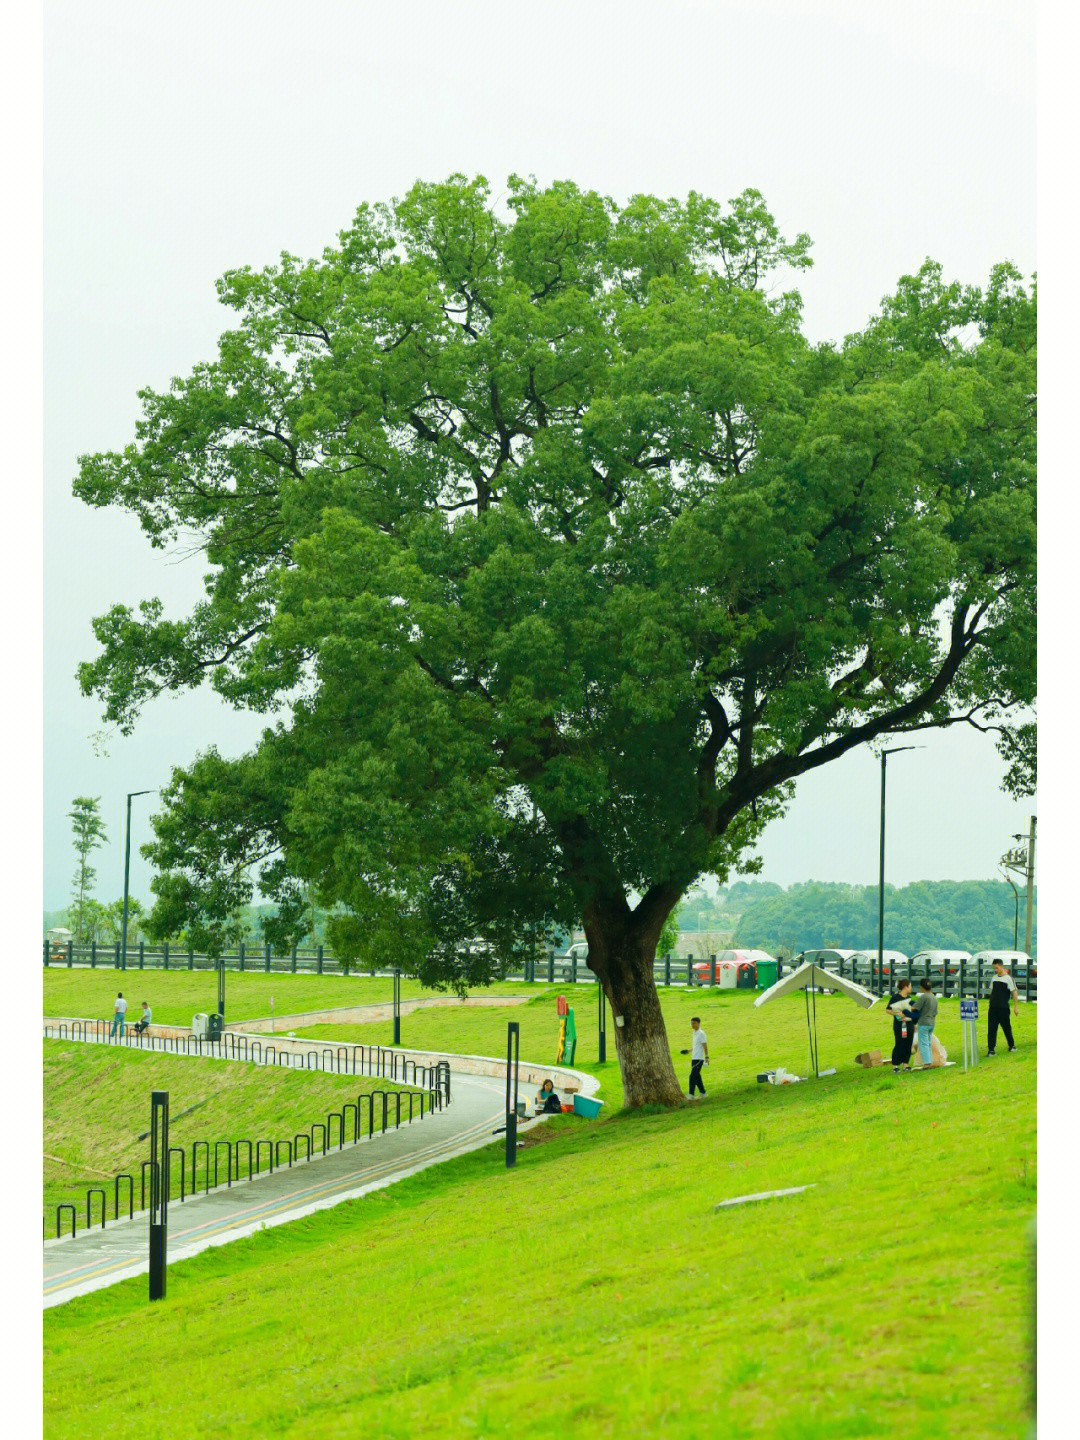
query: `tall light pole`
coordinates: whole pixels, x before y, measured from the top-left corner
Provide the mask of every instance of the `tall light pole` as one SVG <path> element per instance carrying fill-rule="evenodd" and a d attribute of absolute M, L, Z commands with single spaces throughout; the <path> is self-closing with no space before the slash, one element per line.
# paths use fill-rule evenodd
<path fill-rule="evenodd" d="M 881 750 L 880 836 L 879 855 L 878 980 L 882 984 L 883 966 L 884 887 L 885 875 L 885 831 L 886 809 L 886 763 L 888 755 L 924 747 L 918 746 L 902 746 Z"/>
<path fill-rule="evenodd" d="M 126 971 L 127 941 L 129 901 L 130 841 L 131 817 L 131 802 L 134 797 L 151 793 L 150 789 L 126 794 L 126 803 L 125 846 L 121 952 L 121 969 Z"/>

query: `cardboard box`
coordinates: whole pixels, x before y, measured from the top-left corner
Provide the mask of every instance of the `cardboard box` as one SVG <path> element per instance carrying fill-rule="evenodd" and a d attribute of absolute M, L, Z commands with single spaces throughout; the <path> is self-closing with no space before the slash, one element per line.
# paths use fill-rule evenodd
<path fill-rule="evenodd" d="M 856 1063 L 866 1068 L 870 1068 L 874 1066 L 879 1066 L 884 1063 L 882 1052 L 876 1049 L 860 1053 L 855 1057 Z"/>

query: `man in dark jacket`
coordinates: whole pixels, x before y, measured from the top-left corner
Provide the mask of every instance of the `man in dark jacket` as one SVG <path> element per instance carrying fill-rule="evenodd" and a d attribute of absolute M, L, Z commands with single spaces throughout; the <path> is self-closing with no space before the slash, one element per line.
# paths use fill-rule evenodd
<path fill-rule="evenodd" d="M 911 982 L 907 978 L 899 980 L 896 992 L 889 997 L 887 1009 L 893 1018 L 894 1043 L 891 1059 L 894 1072 L 898 1072 L 902 1065 L 905 1070 L 911 1070 L 910 1060 L 915 1034 L 914 1016 L 909 1004 L 911 995 Z"/>

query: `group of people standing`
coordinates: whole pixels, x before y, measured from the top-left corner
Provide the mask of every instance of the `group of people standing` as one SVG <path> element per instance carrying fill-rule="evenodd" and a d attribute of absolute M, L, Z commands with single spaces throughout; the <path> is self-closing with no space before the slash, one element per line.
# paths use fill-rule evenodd
<path fill-rule="evenodd" d="M 887 1008 L 893 1019 L 894 1044 L 891 1059 L 894 1072 L 911 1069 L 911 1051 L 917 1037 L 921 1064 L 926 1068 L 932 1064 L 933 1037 L 939 1002 L 929 978 L 920 980 L 920 993 L 913 997 L 911 982 L 905 979 L 899 981 L 896 992 L 890 996 Z M 994 960 L 988 1010 L 988 1058 L 996 1055 L 996 1042 L 999 1029 L 1003 1032 L 1010 1052 L 1016 1049 L 1011 1025 L 1010 1004 L 1015 1015 L 1020 1014 L 1016 982 L 1001 960 Z"/>
<path fill-rule="evenodd" d="M 896 992 L 890 996 L 887 1008 L 893 1019 L 894 1042 L 891 1059 L 894 1072 L 911 1069 L 911 1055 L 914 1042 L 918 1039 L 920 1061 L 925 1068 L 933 1064 L 932 1044 L 939 1003 L 938 998 L 933 992 L 931 980 L 924 978 L 920 983 L 920 994 L 913 998 L 911 982 L 906 978 L 899 981 Z"/>

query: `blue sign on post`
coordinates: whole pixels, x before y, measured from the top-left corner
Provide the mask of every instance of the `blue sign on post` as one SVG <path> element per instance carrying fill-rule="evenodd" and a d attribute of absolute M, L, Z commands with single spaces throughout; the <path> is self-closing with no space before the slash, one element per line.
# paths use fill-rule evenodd
<path fill-rule="evenodd" d="M 977 1022 L 978 1018 L 978 1000 L 974 998 L 961 998 L 960 1003 L 960 1017 L 961 1021 L 970 1021 Z"/>

